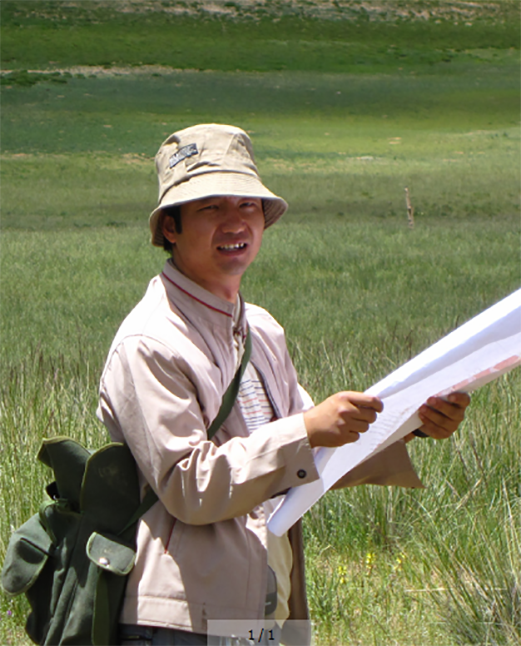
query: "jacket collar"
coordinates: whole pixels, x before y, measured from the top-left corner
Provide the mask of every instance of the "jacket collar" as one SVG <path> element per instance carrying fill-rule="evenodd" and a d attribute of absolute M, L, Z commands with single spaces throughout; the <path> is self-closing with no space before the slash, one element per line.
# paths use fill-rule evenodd
<path fill-rule="evenodd" d="M 234 315 L 236 308 L 240 307 L 239 323 L 237 327 L 242 330 L 245 337 L 246 331 L 245 309 L 242 297 L 239 293 L 239 302 L 234 304 L 211 293 L 190 279 L 178 270 L 169 258 L 165 263 L 161 277 L 168 293 L 174 302 L 183 302 L 187 304 L 190 310 L 196 309 L 198 315 L 213 324 L 233 328 L 234 324 Z"/>

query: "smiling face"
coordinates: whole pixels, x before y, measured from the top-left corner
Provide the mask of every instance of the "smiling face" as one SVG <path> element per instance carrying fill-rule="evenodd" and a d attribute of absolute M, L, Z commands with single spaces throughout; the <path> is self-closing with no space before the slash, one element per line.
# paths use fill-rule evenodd
<path fill-rule="evenodd" d="M 189 278 L 212 293 L 231 302 L 235 303 L 242 275 L 255 258 L 261 245 L 265 222 L 261 199 L 257 198 L 229 196 L 219 196 L 192 201 L 181 205 L 181 216 L 182 228 L 181 233 L 176 231 L 173 218 L 165 216 L 163 224 L 163 234 L 174 246 L 172 255 L 177 268 Z"/>

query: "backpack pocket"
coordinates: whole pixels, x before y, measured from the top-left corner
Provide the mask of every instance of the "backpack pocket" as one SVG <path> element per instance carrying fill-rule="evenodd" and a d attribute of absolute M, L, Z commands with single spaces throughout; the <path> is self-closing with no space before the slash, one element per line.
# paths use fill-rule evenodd
<path fill-rule="evenodd" d="M 17 530 L 13 534 L 9 542 L 2 571 L 1 582 L 4 589 L 10 595 L 26 594 L 31 610 L 26 623 L 26 632 L 34 643 L 42 643 L 51 623 L 53 613 L 51 606 L 51 600 L 48 594 L 42 594 L 42 590 L 48 593 L 52 588 L 54 569 L 54 559 L 55 547 L 50 536 L 42 525 L 39 512 L 33 516 Z"/>
<path fill-rule="evenodd" d="M 88 558 L 98 567 L 117 575 L 122 576 L 128 575 L 133 568 L 136 554 L 133 548 L 114 537 L 105 536 L 94 531 L 88 540 L 86 550 Z"/>
<path fill-rule="evenodd" d="M 12 535 L 9 542 L 2 570 L 1 581 L 4 590 L 11 595 L 18 595 L 25 592 L 31 588 L 40 575 L 53 549 L 52 539 L 41 524 L 39 514 L 35 514 Z"/>
<path fill-rule="evenodd" d="M 92 644 L 97 645 L 113 644 L 118 643 L 117 638 L 118 621 L 127 581 L 127 576 L 134 566 L 136 553 L 134 548 L 116 537 L 93 532 L 87 542 L 86 553 L 91 562 L 90 569 L 95 571 L 96 584 L 93 602 L 92 635 Z"/>

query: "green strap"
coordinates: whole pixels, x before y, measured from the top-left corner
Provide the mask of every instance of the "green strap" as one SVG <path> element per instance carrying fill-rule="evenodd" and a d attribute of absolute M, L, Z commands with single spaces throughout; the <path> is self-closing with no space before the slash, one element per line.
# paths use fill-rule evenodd
<path fill-rule="evenodd" d="M 125 534 L 126 530 L 135 524 L 141 516 L 145 514 L 157 501 L 158 497 L 154 490 L 149 487 L 145 496 L 136 510 L 130 519 L 125 526 L 118 535 L 120 536 Z"/>
<path fill-rule="evenodd" d="M 244 353 L 239 368 L 236 373 L 234 378 L 223 396 L 221 406 L 216 417 L 207 431 L 208 440 L 212 438 L 222 425 L 229 415 L 237 397 L 241 380 L 250 358 L 252 346 L 250 332 L 248 328 L 245 344 Z M 145 497 L 120 534 L 124 534 L 126 530 L 136 522 L 158 500 L 157 494 L 150 488 L 146 493 Z"/>
<path fill-rule="evenodd" d="M 235 402 L 238 393 L 241 380 L 249 360 L 251 353 L 251 340 L 249 328 L 248 329 L 245 344 L 244 353 L 238 370 L 223 397 L 220 409 L 216 417 L 207 431 L 207 435 L 209 440 L 214 436 L 227 418 Z"/>
<path fill-rule="evenodd" d="M 103 570 L 99 566 L 96 570 L 96 580 L 93 618 L 92 619 L 91 639 L 94 646 L 102 646 L 110 644 L 111 625 L 111 619 L 109 611 L 110 605 L 110 598 L 106 576 Z"/>

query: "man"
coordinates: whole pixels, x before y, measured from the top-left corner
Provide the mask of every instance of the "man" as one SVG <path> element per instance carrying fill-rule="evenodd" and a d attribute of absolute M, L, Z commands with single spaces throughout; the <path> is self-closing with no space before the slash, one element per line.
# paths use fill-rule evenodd
<path fill-rule="evenodd" d="M 236 127 L 212 124 L 191 127 L 173 134 L 163 143 L 156 157 L 160 188 L 159 205 L 149 217 L 153 244 L 172 250 L 161 275 L 151 281 L 147 293 L 123 323 L 111 347 L 101 381 L 100 416 L 115 441 L 126 441 L 137 461 L 143 488 L 152 487 L 160 499 L 143 517 L 138 530 L 136 566 L 130 576 L 121 616 L 122 643 L 204 644 L 211 620 L 261 620 L 266 616 L 274 617 L 280 627 L 289 619 L 307 620 L 300 523 L 279 539 L 266 530 L 266 520 L 278 495 L 286 490 L 318 479 L 312 448 L 320 446 L 338 446 L 358 440 L 383 408 L 380 399 L 355 392 L 336 393 L 315 407 L 300 387 L 286 347 L 283 330 L 264 309 L 244 303 L 239 293 L 241 278 L 260 250 L 263 232 L 283 215 L 288 205 L 264 186 L 258 175 L 248 135 Z M 337 486 L 369 483 L 420 486 L 402 440 L 348 474 Z M 424 433 L 436 438 L 451 436 L 463 418 L 468 396 L 454 393 L 451 402 L 432 397 L 420 410 Z M 249 333 L 252 357 L 246 366 L 235 405 L 211 442 L 206 433 L 218 413 L 225 392 L 241 363 Z M 307 641 L 308 637 L 282 634 L 283 643 Z"/>

